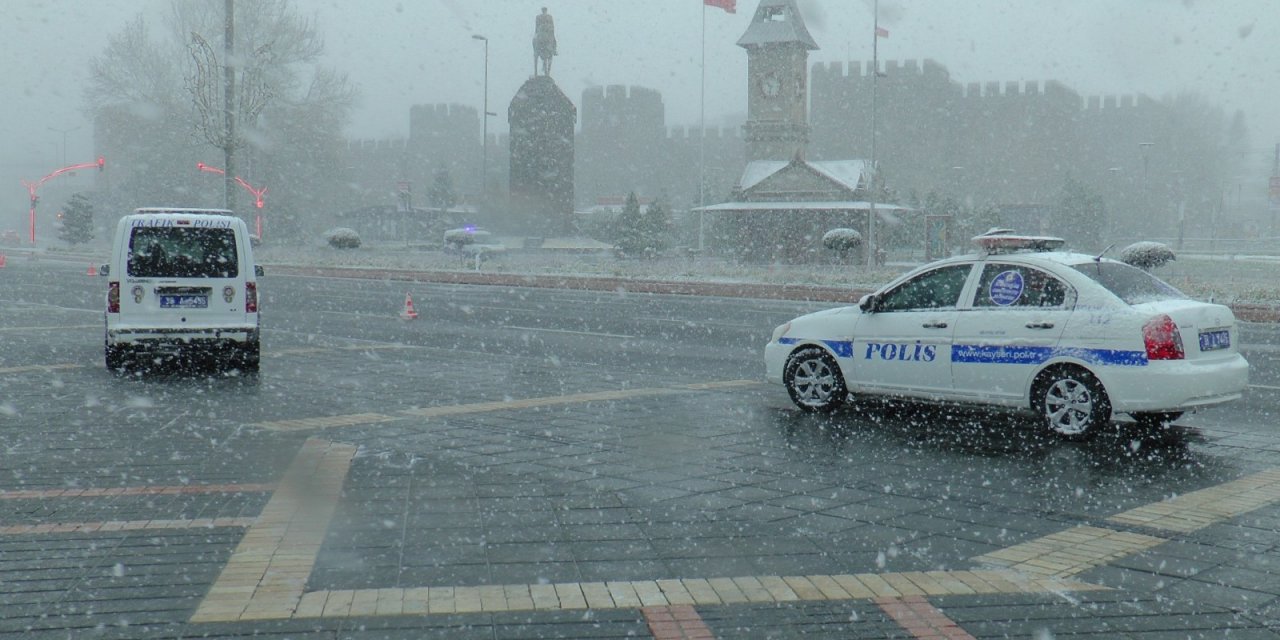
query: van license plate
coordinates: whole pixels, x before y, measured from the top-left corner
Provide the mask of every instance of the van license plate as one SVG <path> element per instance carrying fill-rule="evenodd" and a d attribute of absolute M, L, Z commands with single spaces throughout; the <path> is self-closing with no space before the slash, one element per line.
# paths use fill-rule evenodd
<path fill-rule="evenodd" d="M 1218 330 L 1214 331 L 1203 332 L 1199 333 L 1200 351 L 1206 351 L 1224 349 L 1230 347 L 1230 335 L 1228 330 Z"/>
<path fill-rule="evenodd" d="M 160 307 L 170 309 L 200 309 L 208 307 L 208 295 L 160 295 Z"/>

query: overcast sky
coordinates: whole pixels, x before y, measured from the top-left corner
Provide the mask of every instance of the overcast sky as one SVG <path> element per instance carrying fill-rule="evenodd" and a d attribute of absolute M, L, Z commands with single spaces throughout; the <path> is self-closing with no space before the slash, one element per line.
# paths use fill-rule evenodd
<path fill-rule="evenodd" d="M 695 125 L 699 120 L 700 48 L 704 8 L 697 0 L 295 0 L 302 13 L 314 16 L 327 44 L 329 64 L 347 71 L 363 95 L 346 135 L 367 138 L 406 136 L 410 104 L 456 102 L 479 107 L 483 96 L 484 44 L 470 37 L 477 33 L 489 37 L 490 90 L 491 130 L 504 131 L 507 102 L 533 69 L 531 42 L 535 14 L 546 5 L 555 18 L 560 51 L 551 74 L 576 104 L 585 86 L 633 83 L 662 91 L 668 125 Z M 1200 90 L 1229 111 L 1244 109 L 1255 140 L 1254 159 L 1262 167 L 1280 138 L 1280 10 L 1276 0 L 880 0 L 880 22 L 891 34 L 880 42 L 880 59 L 935 58 L 960 82 L 1057 80 L 1085 95 L 1138 92 L 1157 97 L 1180 90 Z M 61 163 L 63 134 L 59 130 L 79 128 L 66 134 L 69 163 L 93 158 L 91 130 L 81 98 L 87 60 L 103 51 L 108 38 L 138 13 L 161 15 L 170 0 L 4 0 L 6 18 L 0 25 L 0 56 L 9 63 L 3 81 L 5 101 L 0 125 L 0 196 L 24 206 L 19 178 L 37 178 Z M 736 15 L 706 8 L 706 120 L 713 126 L 740 118 L 746 107 L 745 52 L 733 44 L 745 29 L 758 1 L 740 0 Z M 811 53 L 810 62 L 871 59 L 872 0 L 799 0 L 807 23 L 821 50 Z"/>

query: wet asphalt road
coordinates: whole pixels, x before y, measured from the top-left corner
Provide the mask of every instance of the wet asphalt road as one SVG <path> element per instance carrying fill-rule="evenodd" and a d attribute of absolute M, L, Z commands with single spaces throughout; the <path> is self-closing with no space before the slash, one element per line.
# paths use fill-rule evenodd
<path fill-rule="evenodd" d="M 828 304 L 276 276 L 262 279 L 264 362 L 260 376 L 247 377 L 179 366 L 130 376 L 107 373 L 102 364 L 102 278 L 89 278 L 78 264 L 12 259 L 0 274 L 0 491 L 212 485 L 242 489 L 167 497 L 13 498 L 1 526 L 158 519 L 256 517 L 270 495 L 242 488 L 277 482 L 307 437 L 358 445 L 339 505 L 306 578 L 307 591 L 904 571 L 936 571 L 972 567 L 979 556 L 1073 526 L 1097 524 L 1113 514 L 1280 466 L 1275 414 L 1280 393 L 1280 332 L 1268 325 L 1246 325 L 1241 334 L 1254 385 L 1242 402 L 1188 416 L 1170 430 L 1142 433 L 1123 423 L 1089 443 L 1066 443 L 1043 437 L 1019 414 L 870 403 L 825 419 L 797 413 L 779 388 L 745 382 L 762 378 L 761 348 L 774 325 Z M 454 636 L 460 627 L 483 637 L 567 635 L 606 637 L 654 630 L 635 610 L 601 611 L 584 633 L 580 617 L 470 615 L 305 621 L 188 623 L 243 535 L 241 528 L 94 536 L 15 530 L 0 539 L 0 634 L 67 636 L 69 628 L 113 638 L 303 630 L 341 637 L 396 637 L 393 632 Z M 1280 515 L 1271 505 L 1080 574 L 1080 578 L 1115 588 L 1105 596 L 942 598 L 971 633 L 1073 632 L 1113 638 L 1148 628 L 1197 629 L 1207 637 L 1224 628 L 1264 635 L 1280 616 L 1270 554 L 1280 546 Z M 717 637 L 791 637 L 800 617 L 809 637 L 892 637 L 898 627 L 874 604 L 844 602 L 765 607 L 708 607 L 700 611 Z M 409 292 L 421 317 L 408 323 L 396 317 Z M 572 397 L 587 392 L 618 392 L 608 401 Z M 511 400 L 503 411 L 482 404 Z M 344 425 L 316 421 L 348 416 Z"/>

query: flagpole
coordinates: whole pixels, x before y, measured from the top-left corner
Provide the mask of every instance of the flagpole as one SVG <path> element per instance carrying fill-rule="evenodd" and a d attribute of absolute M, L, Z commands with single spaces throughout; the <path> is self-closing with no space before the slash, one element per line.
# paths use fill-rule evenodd
<path fill-rule="evenodd" d="M 705 81 L 706 75 L 705 71 L 706 17 L 706 5 L 704 1 L 701 9 L 702 13 L 701 26 L 701 52 L 700 107 L 699 165 L 698 207 L 705 207 L 705 141 L 706 137 L 705 122 Z M 698 245 L 699 255 L 703 252 L 705 245 L 705 233 L 704 218 L 705 212 L 699 210 L 699 226 Z"/>
<path fill-rule="evenodd" d="M 871 118 L 871 148 L 869 198 L 870 206 L 868 217 L 867 265 L 869 269 L 874 268 L 876 264 L 877 243 L 875 230 L 876 218 L 876 181 L 877 97 L 877 89 L 879 73 L 878 68 L 878 41 L 879 37 L 878 14 L 878 0 L 875 0 L 873 11 L 873 62 Z"/>

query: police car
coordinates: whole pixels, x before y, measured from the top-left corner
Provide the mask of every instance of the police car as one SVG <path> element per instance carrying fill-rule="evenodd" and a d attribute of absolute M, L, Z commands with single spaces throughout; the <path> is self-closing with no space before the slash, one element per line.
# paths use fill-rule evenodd
<path fill-rule="evenodd" d="M 1142 423 L 1165 424 L 1187 411 L 1237 400 L 1247 385 L 1248 364 L 1238 351 L 1237 323 L 1229 307 L 1195 301 L 1145 271 L 1105 257 L 1059 251 L 1064 240 L 995 230 L 976 238 L 979 253 L 934 262 L 911 271 L 852 306 L 816 312 L 777 326 L 765 351 L 767 379 L 784 385 L 794 403 L 807 412 L 831 412 L 850 400 L 852 393 L 1030 409 L 1054 432 L 1066 438 L 1084 438 L 1111 420 L 1112 414 L 1127 414 Z"/>

